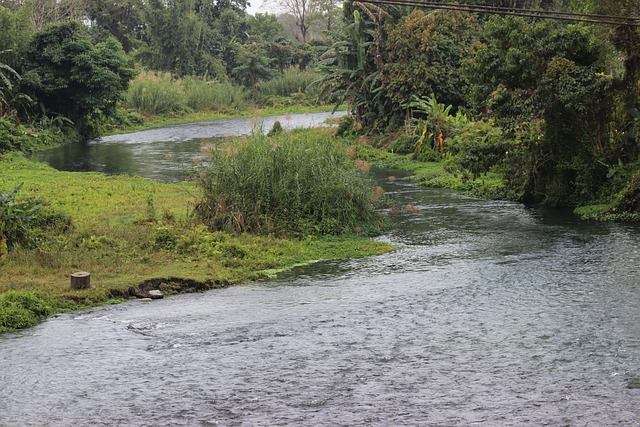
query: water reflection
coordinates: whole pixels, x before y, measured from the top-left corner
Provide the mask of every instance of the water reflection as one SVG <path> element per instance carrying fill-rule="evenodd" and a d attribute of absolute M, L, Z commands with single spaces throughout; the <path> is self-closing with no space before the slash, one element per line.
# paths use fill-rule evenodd
<path fill-rule="evenodd" d="M 194 168 L 194 164 L 200 163 L 204 155 L 203 146 L 219 144 L 226 137 L 250 134 L 252 132 L 267 132 L 278 119 L 285 129 L 304 127 L 321 126 L 328 117 L 338 117 L 346 113 L 340 112 L 333 115 L 325 113 L 302 114 L 264 117 L 256 119 L 234 119 L 199 122 L 99 138 L 84 144 L 67 145 L 32 155 L 33 160 L 45 162 L 59 170 L 81 172 L 95 171 L 107 174 L 126 174 L 140 176 L 163 182 L 174 182 L 188 179 Z"/>

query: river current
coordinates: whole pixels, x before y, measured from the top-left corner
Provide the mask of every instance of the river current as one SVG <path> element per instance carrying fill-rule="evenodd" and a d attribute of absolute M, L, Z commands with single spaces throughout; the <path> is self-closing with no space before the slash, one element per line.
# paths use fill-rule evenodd
<path fill-rule="evenodd" d="M 61 315 L 28 330 L 0 336 L 0 426 L 275 426 L 640 426 L 640 228 L 632 225 L 579 222 L 569 211 L 530 207 L 515 203 L 477 200 L 441 190 L 417 188 L 405 177 L 388 183 L 384 178 L 395 171 L 376 171 L 381 184 L 400 206 L 415 206 L 392 215 L 398 228 L 379 238 L 399 246 L 396 251 L 376 257 L 317 263 L 288 272 L 271 281 L 148 302 L 137 301 Z"/>

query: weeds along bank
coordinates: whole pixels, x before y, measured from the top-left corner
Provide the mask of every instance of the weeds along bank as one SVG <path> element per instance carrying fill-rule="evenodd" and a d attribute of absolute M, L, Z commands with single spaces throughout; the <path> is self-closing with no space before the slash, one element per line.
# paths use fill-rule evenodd
<path fill-rule="evenodd" d="M 226 163 L 246 186 L 227 186 L 227 178 L 211 171 L 201 170 L 200 181 L 171 184 L 159 183 L 137 177 L 61 172 L 26 159 L 17 153 L 1 156 L 0 237 L 0 330 L 6 331 L 30 326 L 50 314 L 123 300 L 136 293 L 144 282 L 154 278 L 165 294 L 237 284 L 266 277 L 272 271 L 315 260 L 373 255 L 393 249 L 389 245 L 368 240 L 365 234 L 378 230 L 385 220 L 375 210 L 374 201 L 382 195 L 365 174 L 357 170 L 346 143 L 329 134 L 306 131 L 269 137 L 247 138 L 216 151 L 219 162 Z M 87 290 L 70 290 L 69 275 L 76 271 L 90 271 L 92 288 Z M 297 201 L 301 222 L 291 221 L 282 210 L 293 197 Z M 273 188 L 256 188 L 244 178 L 264 173 L 264 182 L 274 182 Z M 239 192 L 254 201 L 235 205 L 229 202 Z M 297 159 L 297 164 L 280 164 L 288 154 Z M 313 163 L 302 158 L 305 150 L 315 155 Z M 337 210 L 351 211 L 349 216 L 341 217 L 335 214 Z M 325 187 L 314 189 L 315 181 L 324 181 Z M 318 149 L 323 144 L 331 148 L 319 154 Z M 253 222 L 261 227 L 248 229 Z M 216 187 L 215 196 L 209 190 Z"/>

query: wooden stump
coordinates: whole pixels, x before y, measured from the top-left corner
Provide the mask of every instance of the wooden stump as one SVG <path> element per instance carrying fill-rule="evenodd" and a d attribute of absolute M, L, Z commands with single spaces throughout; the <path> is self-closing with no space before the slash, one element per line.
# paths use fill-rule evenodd
<path fill-rule="evenodd" d="M 77 272 L 70 275 L 71 285 L 71 289 L 86 289 L 90 288 L 90 272 Z"/>

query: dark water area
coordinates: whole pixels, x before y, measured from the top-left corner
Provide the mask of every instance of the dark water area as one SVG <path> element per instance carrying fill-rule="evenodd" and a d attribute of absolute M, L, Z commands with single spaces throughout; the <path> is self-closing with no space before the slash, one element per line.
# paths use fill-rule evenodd
<path fill-rule="evenodd" d="M 381 256 L 315 264 L 284 273 L 274 280 L 199 294 L 182 295 L 147 303 L 138 301 L 63 315 L 29 330 L 0 336 L 0 426 L 103 426 L 124 425 L 157 426 L 391 426 L 638 426 L 640 417 L 640 228 L 631 225 L 578 222 L 568 211 L 526 207 L 517 203 L 477 200 L 441 190 L 417 188 L 404 178 L 391 183 L 381 179 L 394 171 L 376 171 L 385 188 L 401 205 L 412 204 L 420 211 L 395 214 L 398 228 L 380 239 L 399 245 L 397 251 Z"/>
<path fill-rule="evenodd" d="M 47 163 L 58 170 L 78 172 L 100 172 L 111 175 L 116 174 L 126 174 L 140 176 L 163 182 L 176 182 L 188 179 L 196 164 L 206 159 L 205 146 L 218 144 L 225 138 L 249 134 L 253 132 L 268 132 L 273 126 L 275 121 L 279 121 L 284 129 L 304 128 L 323 125 L 326 118 L 343 116 L 346 112 L 336 112 L 335 114 L 325 113 L 299 114 L 253 118 L 227 119 L 184 124 L 119 135 L 104 137 L 82 144 L 72 144 L 33 154 L 31 159 Z"/>

